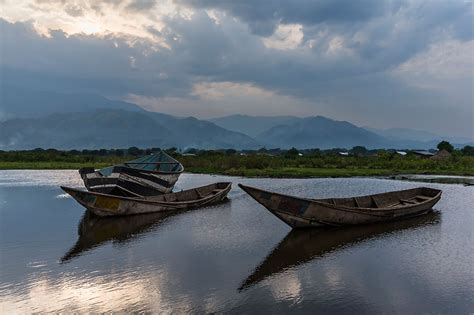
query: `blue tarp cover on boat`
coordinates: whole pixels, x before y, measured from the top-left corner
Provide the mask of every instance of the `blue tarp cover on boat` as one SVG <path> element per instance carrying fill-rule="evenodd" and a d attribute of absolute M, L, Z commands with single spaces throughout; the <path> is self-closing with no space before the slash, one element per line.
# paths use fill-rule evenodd
<path fill-rule="evenodd" d="M 119 166 L 124 166 L 137 169 L 148 170 L 152 171 L 153 170 L 167 172 L 180 171 L 182 167 L 180 163 L 172 158 L 162 151 L 160 152 L 138 158 L 124 163 L 111 166 L 98 170 L 98 172 L 104 176 L 110 176 L 113 172 L 114 167 Z M 175 162 L 177 163 L 165 164 L 154 164 L 158 162 Z M 133 164 L 137 162 L 139 164 Z M 151 164 L 145 164 L 149 162 Z"/>

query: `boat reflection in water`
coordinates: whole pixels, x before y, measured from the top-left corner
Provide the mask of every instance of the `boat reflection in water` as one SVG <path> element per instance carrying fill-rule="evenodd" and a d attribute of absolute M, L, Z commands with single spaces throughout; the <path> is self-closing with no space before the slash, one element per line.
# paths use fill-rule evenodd
<path fill-rule="evenodd" d="M 127 242 L 133 239 L 138 238 L 149 232 L 154 230 L 165 223 L 167 219 L 179 215 L 188 211 L 183 210 L 178 212 L 173 211 L 152 213 L 128 216 L 110 217 L 101 217 L 94 215 L 91 211 L 86 211 L 78 227 L 78 231 L 79 237 L 75 245 L 60 259 L 61 263 L 67 262 L 74 258 L 79 256 L 88 251 L 109 242 L 119 244 Z"/>
<path fill-rule="evenodd" d="M 300 229 L 292 229 L 287 235 L 272 251 L 254 271 L 251 275 L 244 280 L 238 290 L 242 291 L 271 276 L 283 272 L 292 267 L 304 264 L 318 257 L 322 257 L 326 254 L 347 246 L 359 243 L 375 236 L 379 236 L 407 229 L 420 227 L 428 225 L 435 224 L 440 222 L 440 213 L 437 211 L 432 211 L 424 215 L 398 221 L 367 225 L 362 225 L 340 228 Z"/>

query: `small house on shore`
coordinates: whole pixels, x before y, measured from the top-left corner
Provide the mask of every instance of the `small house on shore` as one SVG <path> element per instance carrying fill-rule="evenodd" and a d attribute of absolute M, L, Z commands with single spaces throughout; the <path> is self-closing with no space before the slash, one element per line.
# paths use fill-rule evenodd
<path fill-rule="evenodd" d="M 429 151 L 423 150 L 418 150 L 416 151 L 412 151 L 412 153 L 420 157 L 425 158 L 430 158 L 434 156 L 435 154 Z"/>
<path fill-rule="evenodd" d="M 442 149 L 432 156 L 431 159 L 436 160 L 443 160 L 449 158 L 451 155 L 452 154 L 447 151 L 448 150 Z"/>

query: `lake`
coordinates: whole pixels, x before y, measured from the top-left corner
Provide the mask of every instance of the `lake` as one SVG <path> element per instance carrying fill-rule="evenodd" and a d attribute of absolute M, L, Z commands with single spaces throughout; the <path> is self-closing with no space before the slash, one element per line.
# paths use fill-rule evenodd
<path fill-rule="evenodd" d="M 163 215 L 152 214 L 122 218 L 101 219 L 87 214 L 83 208 L 60 190 L 59 185 L 82 187 L 82 181 L 76 171 L 0 171 L 0 310 L 1 314 L 40 312 L 99 312 L 122 311 L 128 312 L 261 313 L 284 313 L 290 311 L 300 313 L 474 313 L 474 186 L 363 178 L 337 179 L 254 179 L 218 176 L 183 174 L 176 185 L 177 190 L 219 181 L 230 181 L 234 183 L 228 202 L 215 206 L 177 214 Z M 423 185 L 443 190 L 443 195 L 433 214 L 391 224 L 324 231 L 316 230 L 293 231 L 238 188 L 239 182 L 289 194 L 315 198 L 354 196 L 410 188 Z"/>

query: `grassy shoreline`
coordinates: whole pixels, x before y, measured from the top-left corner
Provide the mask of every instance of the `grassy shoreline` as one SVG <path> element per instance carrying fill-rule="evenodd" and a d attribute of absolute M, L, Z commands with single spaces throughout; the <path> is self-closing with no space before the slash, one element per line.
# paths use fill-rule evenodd
<path fill-rule="evenodd" d="M 271 154 L 258 152 L 246 153 L 239 153 L 234 150 L 228 151 L 201 151 L 191 155 L 182 155 L 176 152 L 169 152 L 183 164 L 186 172 L 193 173 L 229 175 L 234 176 L 279 178 L 338 177 L 371 176 L 390 176 L 403 174 L 466 175 L 474 176 L 474 156 L 464 156 L 459 152 L 455 152 L 446 158 L 438 159 L 422 157 L 410 153 L 404 156 L 388 151 L 380 151 L 375 154 L 341 156 L 334 152 L 309 151 L 302 155 L 291 151 L 286 151 L 279 154 Z M 78 169 L 82 167 L 89 167 L 100 168 L 125 162 L 136 158 L 142 154 L 149 154 L 153 152 L 135 152 L 131 149 L 129 153 L 118 150 L 80 151 L 60 151 L 52 149 L 46 150 L 14 151 L 0 151 L 0 170 L 13 169 L 37 169 L 41 170 L 56 169 Z"/>
<path fill-rule="evenodd" d="M 330 167 L 279 167 L 273 168 L 269 167 L 263 168 L 237 168 L 219 169 L 215 167 L 197 166 L 185 167 L 185 172 L 191 173 L 254 177 L 285 178 L 335 177 L 383 176 L 388 176 L 404 174 L 450 175 L 455 175 L 474 176 L 474 169 L 401 169 L 398 170 L 386 168 L 348 167 L 344 168 Z M 45 161 L 37 162 L 4 162 L 0 161 L 0 170 L 54 170 L 77 169 L 84 167 L 89 167 L 100 168 L 110 165 L 110 163 L 86 163 Z"/>

